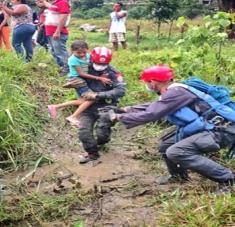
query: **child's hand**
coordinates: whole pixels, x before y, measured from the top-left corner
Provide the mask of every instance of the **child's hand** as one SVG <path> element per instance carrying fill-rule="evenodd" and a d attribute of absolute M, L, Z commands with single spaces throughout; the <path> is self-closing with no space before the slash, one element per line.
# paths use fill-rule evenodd
<path fill-rule="evenodd" d="M 112 80 L 108 78 L 102 77 L 99 78 L 99 79 L 105 86 L 106 84 L 111 85 L 112 84 Z"/>

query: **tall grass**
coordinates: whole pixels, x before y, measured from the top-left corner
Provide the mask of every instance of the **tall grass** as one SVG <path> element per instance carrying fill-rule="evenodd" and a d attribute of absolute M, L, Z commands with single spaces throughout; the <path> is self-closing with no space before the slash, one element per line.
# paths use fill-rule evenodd
<path fill-rule="evenodd" d="M 1 51 L 0 54 L 1 61 L 0 62 L 0 130 L 0 148 L 1 152 L 0 157 L 0 168 L 11 167 L 17 168 L 26 153 L 33 150 L 33 142 L 35 137 L 41 128 L 41 121 L 42 117 L 37 114 L 39 108 L 37 104 L 36 97 L 31 94 L 33 83 L 30 82 L 34 79 L 34 84 L 37 80 L 32 72 L 32 68 L 33 63 L 25 64 L 23 60 L 16 57 L 13 52 L 5 52 Z"/>

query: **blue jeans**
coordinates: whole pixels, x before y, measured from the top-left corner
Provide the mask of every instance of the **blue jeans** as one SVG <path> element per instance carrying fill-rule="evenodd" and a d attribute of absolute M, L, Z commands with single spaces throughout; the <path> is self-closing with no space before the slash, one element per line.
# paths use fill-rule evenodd
<path fill-rule="evenodd" d="M 55 39 L 51 36 L 48 36 L 48 42 L 50 50 L 57 63 L 60 67 L 66 68 L 67 66 L 68 57 L 68 53 L 66 48 L 66 44 L 68 37 L 68 35 L 62 34 L 61 35 L 59 39 Z"/>
<path fill-rule="evenodd" d="M 24 56 L 24 51 L 25 48 L 25 55 L 26 61 L 30 61 L 33 55 L 32 37 L 36 29 L 34 25 L 28 24 L 22 24 L 15 28 L 14 27 L 12 38 L 12 45 L 18 55 Z M 23 44 L 24 49 L 23 50 L 22 45 Z"/>

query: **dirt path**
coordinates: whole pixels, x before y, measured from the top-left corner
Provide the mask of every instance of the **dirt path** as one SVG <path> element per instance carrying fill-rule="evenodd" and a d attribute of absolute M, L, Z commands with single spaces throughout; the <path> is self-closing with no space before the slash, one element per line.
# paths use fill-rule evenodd
<path fill-rule="evenodd" d="M 114 130 L 111 142 L 105 148 L 106 151 L 101 152 L 101 158 L 97 161 L 83 165 L 79 165 L 79 156 L 82 152 L 82 148 L 77 139 L 77 129 L 71 127 L 60 120 L 50 123 L 46 129 L 41 140 L 41 153 L 48 154 L 56 161 L 51 165 L 38 168 L 33 178 L 34 182 L 41 182 L 38 190 L 46 192 L 51 191 L 58 193 L 62 190 L 70 188 L 78 187 L 84 190 L 95 190 L 99 196 L 95 200 L 91 205 L 78 213 L 85 219 L 86 226 L 156 226 L 156 208 L 152 203 L 153 197 L 159 193 L 159 187 L 155 182 L 156 176 L 144 162 L 136 158 L 138 154 L 143 153 L 143 144 L 135 142 L 137 129 L 127 131 L 123 128 L 119 126 Z M 49 179 L 56 178 L 61 179 L 58 185 L 48 183 Z M 152 144 L 144 145 L 148 152 L 153 152 Z M 161 190 L 168 190 L 162 186 Z"/>
<path fill-rule="evenodd" d="M 113 130 L 112 139 L 101 152 L 101 158 L 97 161 L 83 165 L 79 165 L 79 157 L 82 153 L 82 148 L 77 138 L 77 129 L 72 127 L 64 122 L 65 117 L 60 117 L 54 122 L 49 122 L 46 126 L 42 135 L 38 142 L 40 148 L 39 151 L 45 156 L 49 157 L 54 161 L 50 164 L 46 164 L 36 168 L 36 170 L 33 174 L 29 175 L 30 171 L 15 173 L 7 177 L 13 182 L 17 179 L 24 179 L 23 185 L 18 188 L 20 193 L 11 195 L 9 201 L 15 201 L 15 196 L 34 195 L 34 192 L 54 198 L 63 197 L 70 193 L 75 192 L 81 193 L 85 192 L 85 196 L 89 195 L 93 198 L 85 205 L 81 205 L 78 198 L 75 203 L 71 202 L 71 207 L 68 214 L 65 219 L 62 217 L 55 221 L 47 217 L 41 225 L 31 223 L 30 226 L 55 227 L 75 227 L 74 223 L 80 218 L 84 221 L 84 226 L 123 226 L 127 227 L 138 226 L 158 226 L 160 215 L 164 208 L 164 200 L 179 190 L 179 184 L 163 185 L 156 184 L 156 177 L 166 173 L 165 167 L 159 155 L 155 154 L 155 139 L 148 139 L 149 135 L 144 134 L 141 128 L 136 128 L 132 130 L 127 130 L 119 125 Z M 23 220 L 13 226 L 27 226 Z M 199 186 L 189 183 L 185 187 L 195 188 Z M 42 209 L 48 203 L 41 203 Z M 34 210 L 32 210 L 34 216 L 35 215 Z"/>
<path fill-rule="evenodd" d="M 27 195 L 39 192 L 46 195 L 63 195 L 69 191 L 75 190 L 87 191 L 91 190 L 96 196 L 94 200 L 81 210 L 73 210 L 69 216 L 70 218 L 61 224 L 52 222 L 47 226 L 72 226 L 77 217 L 82 217 L 86 226 L 156 226 L 157 212 L 159 209 L 153 202 L 155 197 L 162 191 L 170 190 L 170 188 L 161 187 L 155 184 L 156 175 L 149 166 L 151 163 L 141 161 L 138 155 L 147 152 L 154 152 L 154 142 L 147 140 L 144 145 L 142 140 L 138 140 L 138 129 L 130 130 L 126 130 L 119 126 L 113 130 L 112 139 L 108 145 L 101 152 L 101 158 L 97 161 L 83 165 L 79 165 L 79 155 L 81 155 L 83 150 L 77 136 L 77 130 L 64 122 L 65 116 L 59 116 L 58 120 L 46 123 L 44 131 L 38 141 L 39 152 L 52 158 L 53 163 L 48 165 L 48 163 L 37 168 L 33 175 L 31 170 L 16 172 L 5 176 L 9 183 L 17 184 L 17 191 L 9 195 L 9 201 L 13 200 L 14 204 L 15 197 Z M 35 92 L 40 100 L 41 110 L 42 114 L 46 112 L 44 103 L 48 103 L 48 93 L 46 84 L 41 87 L 35 88 Z M 161 161 L 155 163 L 159 166 L 160 174 L 165 171 Z M 18 182 L 23 182 L 22 187 Z M 18 226 L 27 226 L 19 224 Z"/>

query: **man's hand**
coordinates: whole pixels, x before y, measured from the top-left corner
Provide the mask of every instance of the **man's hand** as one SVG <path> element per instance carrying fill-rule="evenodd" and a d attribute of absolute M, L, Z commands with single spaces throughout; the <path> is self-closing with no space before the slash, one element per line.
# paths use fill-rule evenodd
<path fill-rule="evenodd" d="M 123 107 L 119 109 L 124 112 L 125 113 L 126 113 L 132 108 L 128 106 L 127 107 Z"/>
<path fill-rule="evenodd" d="M 61 34 L 59 33 L 61 32 L 55 31 L 55 33 L 53 35 L 53 39 L 59 39 Z"/>
<path fill-rule="evenodd" d="M 114 112 L 115 111 L 111 109 L 107 112 L 99 112 L 100 120 L 101 121 L 105 123 L 107 123 L 113 125 L 119 120 L 119 115 Z"/>
<path fill-rule="evenodd" d="M 118 115 L 113 111 L 115 110 L 110 110 L 108 113 L 110 117 L 111 122 L 113 122 L 113 123 L 117 121 L 118 121 Z"/>

